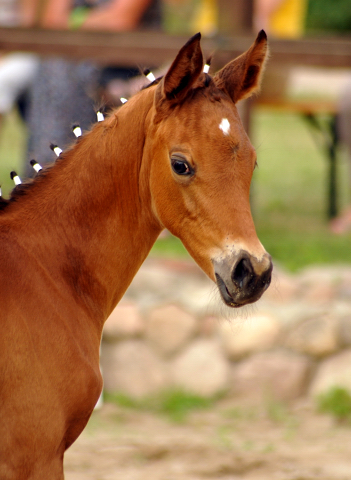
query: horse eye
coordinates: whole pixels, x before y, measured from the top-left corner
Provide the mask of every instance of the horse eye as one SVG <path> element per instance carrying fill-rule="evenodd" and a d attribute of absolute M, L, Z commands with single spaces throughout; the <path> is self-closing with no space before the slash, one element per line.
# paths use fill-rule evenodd
<path fill-rule="evenodd" d="M 173 171 L 178 175 L 189 175 L 193 173 L 192 169 L 188 163 L 188 162 L 178 157 L 172 157 L 171 159 L 171 163 Z"/>

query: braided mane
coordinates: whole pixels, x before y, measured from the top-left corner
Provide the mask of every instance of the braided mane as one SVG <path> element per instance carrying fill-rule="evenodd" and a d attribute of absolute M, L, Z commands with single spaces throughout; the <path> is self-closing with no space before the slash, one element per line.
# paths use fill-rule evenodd
<path fill-rule="evenodd" d="M 19 185 L 13 188 L 8 199 L 0 197 L 0 215 L 11 203 L 16 202 L 27 196 L 38 184 L 42 184 L 54 166 L 65 160 L 67 153 L 73 150 L 77 144 L 85 140 L 85 139 L 91 132 L 92 129 L 84 135 L 78 138 L 76 142 L 72 144 L 72 146 L 64 151 L 53 163 L 47 165 L 33 178 L 28 178 Z M 206 93 L 212 101 L 219 101 L 224 95 L 222 91 L 217 88 L 211 76 L 207 73 L 203 73 L 200 77 L 197 83 L 189 92 L 187 97 L 187 101 L 191 100 L 194 97 L 200 92 L 206 91 Z M 158 85 L 164 77 L 160 76 L 148 84 L 142 87 L 140 91 L 148 90 L 151 87 Z M 113 115 L 119 108 L 112 109 L 109 115 Z M 101 122 L 93 125 L 93 128 Z"/>

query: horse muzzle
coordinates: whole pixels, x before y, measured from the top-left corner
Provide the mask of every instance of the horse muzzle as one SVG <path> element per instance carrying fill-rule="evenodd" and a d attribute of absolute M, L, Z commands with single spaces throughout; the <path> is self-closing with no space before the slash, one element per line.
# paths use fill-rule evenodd
<path fill-rule="evenodd" d="M 217 285 L 222 298 L 226 305 L 237 308 L 257 301 L 270 285 L 273 266 L 270 255 L 265 252 L 260 260 L 245 251 L 240 251 L 237 255 L 224 258 L 220 260 L 213 260 L 215 276 Z"/>

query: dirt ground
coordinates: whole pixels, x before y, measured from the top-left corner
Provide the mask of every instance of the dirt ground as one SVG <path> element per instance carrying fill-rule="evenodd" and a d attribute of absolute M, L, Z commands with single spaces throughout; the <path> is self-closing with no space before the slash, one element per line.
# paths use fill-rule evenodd
<path fill-rule="evenodd" d="M 163 416 L 120 407 L 106 403 L 100 410 L 95 412 L 82 435 L 66 454 L 65 464 L 66 480 L 198 480 L 209 479 L 232 480 L 351 480 L 351 425 L 338 425 L 330 416 L 317 413 L 315 406 L 305 401 L 301 401 L 289 407 L 270 402 L 260 406 L 241 403 L 227 399 L 206 410 L 193 412 L 181 423 L 176 423 Z"/>

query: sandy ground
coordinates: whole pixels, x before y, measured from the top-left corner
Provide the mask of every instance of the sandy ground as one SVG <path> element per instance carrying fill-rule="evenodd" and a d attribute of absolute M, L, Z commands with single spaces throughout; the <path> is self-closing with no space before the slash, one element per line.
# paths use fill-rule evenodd
<path fill-rule="evenodd" d="M 94 413 L 85 431 L 66 454 L 65 466 L 66 480 L 191 480 L 210 479 L 233 480 L 351 480 L 351 425 L 340 425 L 327 415 L 317 413 L 314 405 L 301 401 L 289 407 L 273 403 L 257 406 L 226 400 L 209 409 L 191 413 L 183 423 L 175 423 L 164 416 L 121 408 L 111 404 L 105 404 L 100 411 Z"/>

